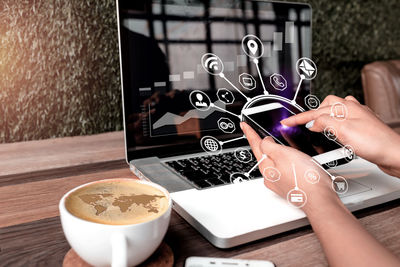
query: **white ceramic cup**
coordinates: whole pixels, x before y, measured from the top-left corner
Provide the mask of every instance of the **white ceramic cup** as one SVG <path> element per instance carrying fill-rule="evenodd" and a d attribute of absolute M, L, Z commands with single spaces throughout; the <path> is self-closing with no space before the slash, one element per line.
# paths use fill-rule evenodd
<path fill-rule="evenodd" d="M 148 258 L 158 247 L 164 237 L 169 225 L 172 202 L 167 190 L 160 186 L 151 182 L 136 180 L 129 178 L 119 178 L 92 182 L 77 187 L 71 190 L 62 197 L 59 204 L 59 208 L 62 227 L 65 235 L 70 245 L 83 260 L 92 265 L 102 267 L 102 266 L 123 267 L 138 265 Z M 169 203 L 168 209 L 161 215 L 154 219 L 143 223 L 123 225 L 110 225 L 97 223 L 81 219 L 71 214 L 65 207 L 65 199 L 73 192 L 78 189 L 97 182 L 110 181 L 119 181 L 121 180 L 127 180 L 152 186 L 162 191 L 168 199 Z"/>

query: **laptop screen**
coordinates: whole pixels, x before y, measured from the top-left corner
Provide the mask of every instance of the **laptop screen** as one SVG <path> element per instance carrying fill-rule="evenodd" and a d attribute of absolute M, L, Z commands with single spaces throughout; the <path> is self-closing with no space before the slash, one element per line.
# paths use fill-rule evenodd
<path fill-rule="evenodd" d="M 196 1 L 192 0 L 168 1 L 136 1 L 118 0 L 118 6 L 125 131 L 128 160 L 151 156 L 165 157 L 203 151 L 200 142 L 204 135 L 212 136 L 221 141 L 234 139 L 243 135 L 239 127 L 241 111 L 247 100 L 261 94 L 265 91 L 287 98 L 292 98 L 301 79 L 296 72 L 296 61 L 302 57 L 311 57 L 311 8 L 304 4 L 282 3 L 259 1 Z M 248 53 L 263 53 L 258 58 L 258 68 L 244 50 L 241 41 L 248 35 L 257 37 L 262 44 L 247 42 Z M 310 92 L 310 81 L 303 81 L 297 97 L 297 104 L 304 106 L 304 98 Z M 276 87 L 270 81 L 270 77 L 277 72 L 285 78 L 286 90 L 279 90 L 280 80 L 276 79 Z M 237 142 L 227 143 L 224 148 L 247 144 L 246 139 Z M 223 75 L 210 75 L 209 69 L 216 70 L 223 65 Z"/>

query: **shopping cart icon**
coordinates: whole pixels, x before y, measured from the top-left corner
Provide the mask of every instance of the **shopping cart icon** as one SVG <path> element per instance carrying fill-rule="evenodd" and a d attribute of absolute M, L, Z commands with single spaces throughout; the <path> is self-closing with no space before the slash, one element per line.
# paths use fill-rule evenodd
<path fill-rule="evenodd" d="M 340 191 L 344 191 L 345 189 L 345 182 L 337 182 L 335 183 L 338 190 Z"/>

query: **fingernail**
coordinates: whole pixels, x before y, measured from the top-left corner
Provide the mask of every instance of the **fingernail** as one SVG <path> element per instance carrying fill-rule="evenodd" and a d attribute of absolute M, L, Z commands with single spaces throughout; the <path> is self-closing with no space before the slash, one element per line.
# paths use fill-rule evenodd
<path fill-rule="evenodd" d="M 289 119 L 284 119 L 280 121 L 281 124 L 286 125 L 286 123 L 285 122 Z"/>
<path fill-rule="evenodd" d="M 314 124 L 314 120 L 310 121 L 304 126 L 308 129 L 312 128 Z"/>
<path fill-rule="evenodd" d="M 242 122 L 240 122 L 240 127 L 243 131 L 244 125 L 244 123 Z"/>

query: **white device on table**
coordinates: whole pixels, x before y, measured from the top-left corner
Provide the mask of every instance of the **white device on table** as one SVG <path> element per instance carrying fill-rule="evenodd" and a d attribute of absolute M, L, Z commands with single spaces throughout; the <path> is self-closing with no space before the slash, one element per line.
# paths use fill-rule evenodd
<path fill-rule="evenodd" d="M 185 267 L 225 267 L 229 266 L 242 267 L 272 267 L 276 266 L 272 262 L 263 260 L 254 260 L 232 259 L 222 258 L 204 257 L 190 257 L 186 259 L 185 263 Z"/>
<path fill-rule="evenodd" d="M 224 6 L 217 6 L 219 1 L 212 2 L 208 7 L 202 6 L 202 1 L 187 1 L 180 3 L 150 1 L 151 8 L 142 8 L 131 1 L 117 0 L 123 107 L 126 159 L 132 171 L 141 179 L 146 179 L 161 185 L 171 193 L 174 210 L 216 247 L 228 248 L 300 227 L 308 224 L 305 214 L 265 187 L 261 177 L 237 184 L 227 183 L 208 174 L 199 179 L 199 170 L 194 170 L 193 162 L 205 164 L 215 164 L 213 157 L 199 148 L 200 137 L 212 131 L 222 133 L 215 126 L 216 120 L 229 115 L 215 110 L 199 112 L 195 109 L 188 110 L 188 103 L 183 102 L 194 88 L 215 88 L 229 85 L 218 77 L 206 75 L 200 63 L 200 56 L 211 47 L 220 52 L 221 59 L 232 60 L 226 67 L 227 74 L 236 65 L 246 67 L 249 61 L 241 62 L 242 55 L 231 54 L 240 51 L 241 35 L 235 42 L 234 37 L 253 22 L 249 21 L 244 25 L 230 18 L 236 14 L 246 14 L 253 11 L 252 6 L 256 4 L 259 15 L 277 17 L 290 14 L 299 13 L 297 22 L 288 24 L 288 28 L 301 26 L 307 29 L 296 31 L 303 35 L 285 43 L 284 47 L 290 44 L 302 56 L 311 56 L 311 7 L 304 4 L 258 1 L 224 1 Z M 345 205 L 352 211 L 368 207 L 399 198 L 400 194 L 400 180 L 385 174 L 375 165 L 361 159 L 355 159 L 351 163 L 333 168 L 333 172 L 349 178 L 349 189 L 341 198 Z M 341 158 L 343 154 L 333 150 L 313 158 L 321 164 Z M 238 147 L 249 149 L 241 144 L 236 147 L 224 148 L 218 156 L 220 161 L 230 157 Z M 285 57 L 285 69 L 296 69 L 289 64 L 297 59 Z M 265 56 L 269 55 L 279 62 L 278 51 L 266 51 Z M 280 19 L 275 26 L 265 28 L 282 29 L 287 25 Z M 223 168 L 236 168 L 229 160 L 219 166 Z M 189 179 L 186 173 L 188 166 L 197 174 Z M 223 35 L 237 28 L 224 44 Z M 208 20 L 222 15 L 215 25 Z M 185 176 L 172 165 L 184 168 Z M 221 33 L 204 34 L 217 28 Z M 173 98 L 187 92 L 185 98 Z M 204 16 L 206 7 L 211 18 Z M 210 123 L 215 128 L 205 129 Z M 161 116 L 154 117 L 158 110 Z M 173 24 L 168 24 L 170 16 Z M 271 40 L 276 35 L 271 32 Z M 268 49 L 277 48 L 275 44 Z M 162 29 L 172 32 L 163 33 Z M 294 196 L 295 201 L 301 198 Z M 241 8 L 248 9 L 245 13 Z M 218 180 L 223 184 L 217 185 Z M 219 104 L 222 100 L 213 103 Z"/>

